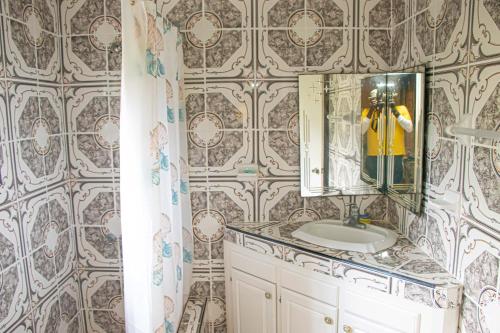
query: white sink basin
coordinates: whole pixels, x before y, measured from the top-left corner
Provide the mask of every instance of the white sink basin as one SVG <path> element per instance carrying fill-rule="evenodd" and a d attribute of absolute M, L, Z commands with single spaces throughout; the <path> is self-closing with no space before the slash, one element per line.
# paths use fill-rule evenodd
<path fill-rule="evenodd" d="M 384 228 L 371 225 L 367 225 L 367 229 L 360 229 L 344 225 L 342 221 L 328 220 L 323 221 L 311 222 L 303 225 L 292 233 L 292 236 L 307 242 L 321 246 L 335 249 L 368 253 L 374 253 L 388 248 L 394 245 L 397 239 L 397 234 L 390 230 Z"/>

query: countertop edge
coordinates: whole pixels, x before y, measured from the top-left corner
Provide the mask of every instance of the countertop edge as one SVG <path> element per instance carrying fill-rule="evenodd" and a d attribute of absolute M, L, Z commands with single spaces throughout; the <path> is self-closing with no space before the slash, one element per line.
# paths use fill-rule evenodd
<path fill-rule="evenodd" d="M 299 251 L 313 258 L 330 261 L 327 269 L 324 263 L 318 262 L 319 266 L 311 269 L 343 280 L 358 281 L 352 274 L 369 274 L 373 279 L 368 283 L 365 276 L 363 277 L 364 283 L 367 288 L 390 294 L 433 307 L 446 309 L 458 307 L 461 303 L 463 286 L 454 279 L 449 283 L 432 283 L 396 273 L 396 272 L 377 267 L 348 260 L 302 247 L 292 243 L 276 239 L 241 229 L 236 226 L 226 225 L 225 240 L 257 252 L 268 255 L 303 266 L 300 262 L 285 257 L 291 253 Z M 257 250 L 255 240 L 267 243 L 268 251 L 264 250 L 265 244 L 261 244 Z M 279 248 L 276 252 L 275 247 Z"/>

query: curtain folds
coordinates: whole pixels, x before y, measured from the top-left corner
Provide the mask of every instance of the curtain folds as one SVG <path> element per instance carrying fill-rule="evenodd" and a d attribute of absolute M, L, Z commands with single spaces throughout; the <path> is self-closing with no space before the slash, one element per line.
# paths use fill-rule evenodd
<path fill-rule="evenodd" d="M 122 32 L 121 136 L 120 152 L 121 168 L 121 185 L 125 313 L 127 333 L 176 332 L 189 291 L 190 283 L 193 247 L 187 161 L 187 138 L 183 97 L 182 56 L 182 41 L 179 32 L 158 11 L 154 1 L 122 0 Z"/>

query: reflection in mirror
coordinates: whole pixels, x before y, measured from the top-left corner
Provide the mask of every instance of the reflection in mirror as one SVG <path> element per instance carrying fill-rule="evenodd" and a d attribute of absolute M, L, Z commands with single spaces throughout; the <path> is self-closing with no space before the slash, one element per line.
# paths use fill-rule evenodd
<path fill-rule="evenodd" d="M 393 73 L 389 74 L 345 74 L 303 75 L 299 76 L 299 104 L 301 152 L 301 196 L 358 195 L 386 193 L 416 213 L 420 207 L 420 200 L 423 127 L 422 96 L 423 86 L 423 74 Z"/>
<path fill-rule="evenodd" d="M 388 157 L 386 165 L 387 171 L 386 176 L 387 192 L 389 196 L 417 213 L 420 208 L 420 198 L 422 171 L 423 139 L 423 101 L 424 81 L 423 74 L 399 73 L 392 73 L 387 75 L 387 99 L 389 115 L 387 125 Z"/>
<path fill-rule="evenodd" d="M 375 152 L 375 173 L 371 175 L 361 168 L 366 164 L 362 158 L 367 150 L 362 148 L 366 145 L 366 135 L 362 137 L 360 124 L 361 100 L 363 92 L 363 82 L 372 80 L 376 87 L 377 79 L 385 84 L 385 77 L 369 75 L 303 75 L 299 77 L 299 108 L 301 147 L 301 172 L 302 186 L 301 191 L 304 196 L 379 194 L 378 188 L 383 185 L 384 173 L 382 164 L 377 170 L 377 165 L 383 161 L 383 155 L 378 160 Z"/>
<path fill-rule="evenodd" d="M 386 93 L 385 95 L 386 79 L 385 75 L 374 76 L 362 78 L 359 90 L 361 105 L 360 111 L 361 143 L 361 156 L 362 171 L 361 178 L 366 182 L 370 182 L 377 185 L 377 189 L 382 189 L 385 182 L 384 174 L 385 158 L 385 119 L 386 121 L 385 109 Z"/>

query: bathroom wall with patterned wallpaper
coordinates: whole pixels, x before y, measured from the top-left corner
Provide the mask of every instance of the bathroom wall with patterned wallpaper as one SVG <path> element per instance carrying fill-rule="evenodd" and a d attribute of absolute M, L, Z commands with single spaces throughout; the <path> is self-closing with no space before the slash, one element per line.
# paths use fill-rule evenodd
<path fill-rule="evenodd" d="M 76 243 L 69 183 L 67 145 L 61 65 L 61 40 L 59 30 L 59 2 L 52 0 L 11 0 L 1 1 L 0 12 L 0 241 L 0 332 L 53 332 L 59 329 L 69 332 L 77 332 L 81 324 L 79 277 L 76 268 Z"/>
<path fill-rule="evenodd" d="M 461 312 L 461 333 L 494 332 L 487 325 L 485 307 L 492 302 L 499 302 L 500 278 L 500 141 L 477 138 L 470 139 L 454 136 L 445 129 L 469 117 L 468 127 L 500 132 L 500 2 L 495 0 L 456 0 L 428 1 L 424 0 L 398 1 L 407 14 L 402 22 L 394 22 L 392 29 L 393 43 L 394 69 L 416 65 L 425 64 L 427 73 L 426 134 L 424 190 L 425 194 L 424 213 L 417 217 L 393 203 L 389 203 L 388 215 L 409 238 L 464 283 L 464 297 Z"/>
<path fill-rule="evenodd" d="M 195 275 L 194 294 L 210 296 L 209 316 L 214 332 L 224 331 L 224 305 L 222 237 L 224 224 L 233 221 L 314 219 L 345 216 L 345 203 L 355 200 L 376 219 L 385 217 L 465 284 L 465 294 L 461 320 L 461 332 L 488 332 L 482 309 L 490 302 L 498 302 L 500 242 L 499 238 L 500 162 L 497 142 L 473 138 L 471 147 L 445 131 L 446 127 L 469 115 L 472 128 L 498 130 L 500 123 L 499 101 L 500 77 L 500 2 L 492 0 L 362 0 L 356 1 L 332 0 L 174 1 L 164 1 L 163 13 L 183 30 L 185 41 L 186 98 L 188 119 L 191 186 L 195 237 Z M 297 74 L 308 72 L 372 72 L 401 69 L 425 64 L 427 74 L 425 193 L 424 213 L 419 218 L 391 201 L 388 205 L 383 197 L 340 197 L 305 199 L 299 196 L 299 154 L 297 124 Z M 258 164 L 260 174 L 255 182 L 238 177 L 239 167 L 246 164 Z"/>
<path fill-rule="evenodd" d="M 119 67 L 120 61 L 119 47 L 113 53 L 107 49 L 120 41 L 120 0 L 81 1 L 39 0 L 1 0 L 0 14 L 0 183 L 0 332 L 124 332 L 121 279 L 118 162 Z"/>
<path fill-rule="evenodd" d="M 105 333 L 124 332 L 124 322 L 122 288 L 122 278 L 119 179 L 119 136 L 121 44 L 121 0 L 63 0 L 60 6 L 63 68 L 62 73 L 67 121 L 69 174 L 71 186 L 76 238 L 76 248 L 80 282 L 83 314 L 87 332 L 96 332 Z"/>
<path fill-rule="evenodd" d="M 195 280 L 191 296 L 209 297 L 207 316 L 213 332 L 225 332 L 223 245 L 224 224 L 237 221 L 322 219 L 320 218 L 343 218 L 346 212 L 346 203 L 356 200 L 364 211 L 369 211 L 375 219 L 384 220 L 387 209 L 387 201 L 383 196 L 302 198 L 300 194 L 298 123 L 298 73 L 330 71 L 346 73 L 388 70 L 392 65 L 391 40 L 391 21 L 403 21 L 405 12 L 398 9 L 391 13 L 391 1 L 367 1 L 333 0 L 204 0 L 163 1 L 162 12 L 182 30 L 184 38 L 184 55 L 186 86 L 185 93 L 187 114 L 191 194 L 193 211 Z M 241 167 L 250 164 L 257 165 L 260 173 L 256 179 L 241 178 L 238 174 Z"/>
<path fill-rule="evenodd" d="M 408 237 L 464 282 L 466 295 L 462 309 L 462 332 L 488 332 L 481 309 L 489 302 L 499 301 L 500 213 L 500 159 L 496 142 L 474 138 L 470 147 L 445 131 L 445 127 L 470 114 L 473 127 L 498 130 L 500 119 L 500 4 L 494 0 L 161 0 L 162 12 L 183 30 L 191 190 L 195 239 L 195 268 L 192 295 L 210 298 L 207 312 L 211 332 L 225 332 L 223 256 L 223 224 L 233 221 L 339 218 L 345 215 L 345 204 L 355 200 L 375 218 L 398 224 Z M 120 0 L 10 0 L 2 1 L 0 47 L 0 245 L 13 250 L 0 257 L 0 296 L 8 305 L 0 307 L 0 331 L 57 330 L 99 332 L 123 332 L 119 207 L 119 168 Z M 420 218 L 382 197 L 338 197 L 303 199 L 299 193 L 299 170 L 297 74 L 308 72 L 376 72 L 422 64 L 427 66 L 428 81 L 425 194 L 424 212 Z M 238 176 L 239 167 L 253 163 L 259 166 L 259 178 L 250 180 Z M 442 202 L 452 194 L 459 198 L 446 205 Z"/>

